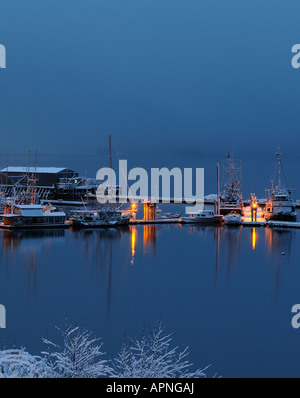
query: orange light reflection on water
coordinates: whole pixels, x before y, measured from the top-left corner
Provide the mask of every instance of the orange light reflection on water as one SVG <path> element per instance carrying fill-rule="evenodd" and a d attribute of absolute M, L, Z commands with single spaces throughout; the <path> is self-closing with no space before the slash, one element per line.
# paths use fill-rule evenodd
<path fill-rule="evenodd" d="M 135 251 L 136 239 L 136 229 L 134 226 L 131 230 L 131 254 L 132 258 L 131 259 L 131 263 L 133 266 L 134 262 Z"/>
<path fill-rule="evenodd" d="M 256 231 L 255 227 L 252 231 L 252 247 L 254 251 L 256 247 L 257 238 Z"/>

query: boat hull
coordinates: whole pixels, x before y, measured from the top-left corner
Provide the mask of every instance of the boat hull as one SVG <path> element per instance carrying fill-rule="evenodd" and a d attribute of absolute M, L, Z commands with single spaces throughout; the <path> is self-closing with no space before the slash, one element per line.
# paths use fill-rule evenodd
<path fill-rule="evenodd" d="M 224 225 L 231 226 L 239 226 L 243 223 L 240 221 L 224 221 Z"/>
<path fill-rule="evenodd" d="M 223 221 L 224 223 L 224 225 L 233 226 L 237 226 L 242 224 L 242 220 L 241 215 L 237 213 L 232 213 L 234 214 L 229 214 L 225 216 Z"/>
<path fill-rule="evenodd" d="M 218 217 L 217 216 L 215 217 L 209 218 L 197 219 L 190 217 L 182 217 L 179 219 L 179 223 L 186 224 L 220 224 L 223 217 L 222 216 Z"/>
<path fill-rule="evenodd" d="M 6 225 L 2 222 L 1 224 L 0 222 L 0 229 L 17 230 L 29 230 L 36 229 L 56 229 L 60 228 L 61 229 L 65 229 L 69 228 L 69 223 L 67 222 L 64 224 L 30 224 L 10 225 Z"/>
<path fill-rule="evenodd" d="M 297 215 L 289 214 L 269 214 L 271 215 L 266 214 L 265 217 L 266 221 L 285 221 L 296 222 L 297 220 Z"/>
<path fill-rule="evenodd" d="M 76 228 L 114 228 L 127 226 L 129 224 L 129 220 L 116 221 L 114 222 L 98 221 L 92 222 L 94 221 L 84 221 L 70 218 L 69 222 L 71 227 Z"/>
<path fill-rule="evenodd" d="M 239 207 L 221 207 L 220 210 L 220 214 L 224 216 L 225 216 L 232 213 L 233 212 L 237 213 L 243 216 L 244 210 L 243 212 L 243 208 Z"/>

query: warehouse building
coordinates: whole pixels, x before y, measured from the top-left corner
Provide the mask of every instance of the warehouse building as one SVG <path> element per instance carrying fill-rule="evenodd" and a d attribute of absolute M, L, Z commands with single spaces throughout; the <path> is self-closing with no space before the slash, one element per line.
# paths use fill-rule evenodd
<path fill-rule="evenodd" d="M 60 179 L 70 179 L 78 177 L 78 173 L 75 171 L 68 168 L 56 167 L 30 167 L 28 170 L 28 167 L 6 167 L 0 171 L 0 185 L 26 185 L 27 181 L 27 177 L 33 177 L 37 180 L 36 183 L 37 186 L 52 187 L 59 182 Z"/>

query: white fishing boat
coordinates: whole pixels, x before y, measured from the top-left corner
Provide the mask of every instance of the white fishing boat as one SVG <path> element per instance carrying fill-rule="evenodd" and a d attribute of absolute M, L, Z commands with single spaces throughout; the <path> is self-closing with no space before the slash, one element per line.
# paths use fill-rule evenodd
<path fill-rule="evenodd" d="M 278 168 L 277 175 L 277 182 L 275 186 L 273 181 L 271 190 L 267 190 L 268 196 L 265 206 L 263 214 L 264 218 L 268 221 L 289 221 L 293 222 L 297 221 L 296 203 L 292 199 L 291 190 L 285 188 L 282 183 L 281 178 L 281 160 L 279 150 L 275 155 L 277 159 L 277 164 Z"/>
<path fill-rule="evenodd" d="M 102 196 L 109 198 L 110 196 L 107 206 L 98 207 L 93 209 L 89 209 L 79 210 L 73 211 L 69 221 L 70 226 L 77 228 L 99 228 L 125 226 L 129 224 L 130 219 L 133 215 L 128 212 L 125 212 L 114 206 L 114 196 L 116 195 L 116 191 L 115 186 L 111 183 Z M 111 136 L 109 133 L 109 148 L 110 170 L 112 170 Z M 87 195 L 88 207 L 92 195 Z M 98 196 L 96 196 L 98 202 Z"/>
<path fill-rule="evenodd" d="M 220 223 L 223 217 L 223 216 L 214 214 L 214 211 L 210 210 L 204 210 L 201 212 L 196 212 L 194 213 L 190 212 L 188 217 L 183 217 L 179 218 L 179 222 L 182 223 L 204 223 L 209 224 Z"/>
<path fill-rule="evenodd" d="M 240 214 L 235 212 L 228 214 L 224 216 L 224 220 L 223 220 L 225 225 L 241 225 L 242 223 L 242 218 Z"/>
<path fill-rule="evenodd" d="M 231 157 L 230 151 L 227 159 L 223 161 L 223 183 L 221 192 L 220 197 L 220 214 L 224 215 L 229 214 L 233 212 L 243 215 L 243 206 L 242 183 L 242 162 Z"/>
<path fill-rule="evenodd" d="M 67 227 L 66 220 L 66 214 L 63 212 L 57 212 L 56 208 L 48 205 L 44 206 L 35 204 L 23 205 L 17 205 L 13 204 L 5 207 L 3 216 L 3 220 L 0 224 L 1 228 L 13 229 L 17 229 L 40 228 L 54 228 Z"/>
<path fill-rule="evenodd" d="M 123 226 L 128 225 L 131 215 L 127 214 L 120 210 L 110 209 L 104 209 L 100 210 L 75 210 L 69 220 L 70 225 L 75 228 L 99 228 L 112 227 Z"/>
<path fill-rule="evenodd" d="M 181 217 L 181 213 L 179 212 L 174 213 L 170 212 L 166 212 L 168 213 L 163 213 L 158 217 L 156 218 L 159 219 L 179 219 Z"/>

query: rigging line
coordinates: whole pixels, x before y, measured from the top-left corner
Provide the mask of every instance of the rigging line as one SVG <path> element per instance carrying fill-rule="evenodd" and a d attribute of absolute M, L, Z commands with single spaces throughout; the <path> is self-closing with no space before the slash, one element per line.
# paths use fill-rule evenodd
<path fill-rule="evenodd" d="M 281 161 L 281 167 L 284 179 L 285 184 L 288 184 L 288 182 L 285 172 L 285 168 L 284 170 L 282 159 Z M 286 187 L 287 189 L 287 186 Z"/>
<path fill-rule="evenodd" d="M 272 172 L 269 178 L 269 180 L 266 184 L 265 189 L 265 193 L 268 189 L 273 188 L 272 187 L 272 183 L 273 185 L 276 179 L 277 169 L 278 168 L 274 167 L 274 172 Z M 268 188 L 269 186 L 269 182 L 271 182 L 271 187 L 269 188 Z"/>

